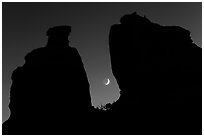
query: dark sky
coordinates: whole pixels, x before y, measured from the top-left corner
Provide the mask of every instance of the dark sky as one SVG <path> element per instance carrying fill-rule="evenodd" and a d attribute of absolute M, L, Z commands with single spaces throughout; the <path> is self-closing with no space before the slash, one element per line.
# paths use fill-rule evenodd
<path fill-rule="evenodd" d="M 161 3 L 156 2 L 152 3 L 147 2 L 143 3 L 134 2 L 134 3 L 129 2 L 105 3 L 93 3 L 87 2 L 83 3 L 79 2 L 75 3 L 68 2 L 64 3 L 61 2 L 57 3 L 17 3 L 2 3 L 2 70 L 3 68 L 2 77 L 3 87 L 2 91 L 3 103 L 2 101 L 3 115 L 3 121 L 8 118 L 9 114 L 8 106 L 9 98 L 9 89 L 11 85 L 11 75 L 13 70 L 18 66 L 23 65 L 25 55 L 32 50 L 46 45 L 47 39 L 46 35 L 47 28 L 59 25 L 68 25 L 72 26 L 72 31 L 70 37 L 70 45 L 77 48 L 82 58 L 88 77 L 91 89 L 92 103 L 94 106 L 118 99 L 119 93 L 119 89 L 116 81 L 112 74 L 110 63 L 110 57 L 108 49 L 108 38 L 110 26 L 116 23 L 118 23 L 121 16 L 131 13 L 135 11 L 140 15 L 145 15 L 153 22 L 163 25 L 175 25 L 183 27 L 191 31 L 191 35 L 194 42 L 200 47 L 202 46 L 201 40 L 202 28 L 202 4 L 201 3 L 167 3 L 169 2 Z M 110 78 L 110 84 L 107 86 L 103 84 L 105 78 Z"/>

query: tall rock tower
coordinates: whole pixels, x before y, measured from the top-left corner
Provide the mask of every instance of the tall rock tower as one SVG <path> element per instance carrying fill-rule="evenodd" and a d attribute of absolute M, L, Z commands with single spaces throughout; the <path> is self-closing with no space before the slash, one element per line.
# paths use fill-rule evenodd
<path fill-rule="evenodd" d="M 69 42 L 68 37 L 71 31 L 71 26 L 57 26 L 52 28 L 47 31 L 48 41 L 46 46 L 41 48 L 36 49 L 29 53 L 25 57 L 25 64 L 15 70 L 12 75 L 12 84 L 10 92 L 10 102 L 9 107 L 11 111 L 11 115 L 8 121 L 3 124 L 3 134 L 54 134 L 60 132 L 67 131 L 65 132 L 70 133 L 83 128 L 83 120 L 86 119 L 91 107 L 91 98 L 89 88 L 89 84 L 82 60 L 78 52 L 75 48 L 69 46 Z"/>

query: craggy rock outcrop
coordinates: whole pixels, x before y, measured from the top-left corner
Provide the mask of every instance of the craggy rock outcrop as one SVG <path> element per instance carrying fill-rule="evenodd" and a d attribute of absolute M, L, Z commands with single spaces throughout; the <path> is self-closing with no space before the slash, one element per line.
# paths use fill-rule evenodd
<path fill-rule="evenodd" d="M 109 41 L 112 70 L 121 90 L 121 95 L 119 100 L 113 104 L 109 112 L 112 120 L 112 123 L 116 123 L 112 128 L 113 133 L 130 134 L 202 134 L 201 130 L 202 126 L 202 50 L 192 42 L 189 31 L 177 26 L 163 26 L 153 23 L 145 17 L 142 17 L 134 13 L 122 17 L 120 21 L 122 23 L 111 26 L 109 37 Z"/>
<path fill-rule="evenodd" d="M 11 115 L 8 121 L 3 124 L 3 134 L 64 134 L 62 133 L 71 134 L 77 134 L 89 127 L 84 125 L 86 124 L 88 119 L 88 114 L 92 106 L 88 80 L 81 58 L 78 52 L 75 48 L 69 47 L 68 37 L 71 31 L 71 26 L 58 26 L 51 28 L 47 31 L 48 41 L 47 45 L 44 47 L 36 49 L 29 53 L 25 57 L 25 64 L 15 70 L 12 75 L 12 82 L 9 107 L 11 111 Z"/>

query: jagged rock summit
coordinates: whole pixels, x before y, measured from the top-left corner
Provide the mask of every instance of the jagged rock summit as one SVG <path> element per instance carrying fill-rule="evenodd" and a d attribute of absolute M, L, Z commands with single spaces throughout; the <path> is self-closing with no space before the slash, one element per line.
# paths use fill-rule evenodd
<path fill-rule="evenodd" d="M 51 28 L 47 31 L 48 41 L 46 46 L 32 51 L 25 56 L 25 64 L 22 66 L 15 69 L 12 75 L 12 84 L 10 94 L 10 102 L 9 107 L 11 111 L 11 115 L 8 121 L 3 124 L 3 134 L 54 134 L 64 130 L 71 134 L 73 130 L 82 129 L 87 127 L 83 127 L 83 120 L 88 119 L 86 116 L 92 106 L 91 103 L 91 98 L 89 88 L 89 84 L 82 60 L 78 52 L 75 48 L 69 46 L 69 42 L 68 37 L 71 31 L 71 26 L 58 26 Z"/>
<path fill-rule="evenodd" d="M 125 15 L 120 19 L 120 24 L 115 24 L 111 26 L 109 37 L 109 45 L 111 61 L 112 71 L 118 83 L 121 90 L 120 95 L 121 93 L 120 99 L 112 105 L 109 113 L 113 115 L 114 122 L 116 126 L 113 130 L 118 130 L 122 133 L 147 134 L 194 134 L 192 133 L 198 134 L 202 133 L 202 84 L 202 50 L 192 42 L 189 31 L 178 26 L 162 26 L 152 22 L 145 17 L 140 16 L 136 13 Z"/>

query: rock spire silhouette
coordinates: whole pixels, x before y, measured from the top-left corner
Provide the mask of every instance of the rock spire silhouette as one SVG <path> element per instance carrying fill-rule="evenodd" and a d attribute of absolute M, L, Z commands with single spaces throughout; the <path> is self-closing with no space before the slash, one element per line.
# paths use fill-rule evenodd
<path fill-rule="evenodd" d="M 71 26 L 57 26 L 52 28 L 47 31 L 48 41 L 46 46 L 33 50 L 25 56 L 25 64 L 22 66 L 15 69 L 12 75 L 12 84 L 10 92 L 10 102 L 9 107 L 11 111 L 10 117 L 3 125 L 3 134 L 57 134 L 62 131 L 66 131 L 71 134 L 76 132 L 75 130 L 84 128 L 81 123 L 85 122 L 86 119 L 84 119 L 89 112 L 92 106 L 88 80 L 81 57 L 76 49 L 69 46 L 69 42 L 68 37 L 71 31 Z"/>

